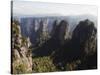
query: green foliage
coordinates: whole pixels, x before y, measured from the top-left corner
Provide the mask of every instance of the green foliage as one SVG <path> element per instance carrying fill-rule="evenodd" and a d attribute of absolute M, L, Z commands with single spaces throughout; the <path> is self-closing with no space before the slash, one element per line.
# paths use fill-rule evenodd
<path fill-rule="evenodd" d="M 53 63 L 52 64 L 52 59 L 49 58 L 51 57 L 40 57 L 38 58 L 33 58 L 33 72 L 50 72 L 57 71 L 57 70 Z"/>
<path fill-rule="evenodd" d="M 18 44 L 14 44 L 14 48 L 18 50 L 20 49 L 20 45 Z"/>
<path fill-rule="evenodd" d="M 20 38 L 22 39 L 22 45 L 24 45 L 24 47 L 27 43 L 27 39 L 24 37 Z"/>
<path fill-rule="evenodd" d="M 13 21 L 12 28 L 12 33 L 17 34 L 19 34 L 19 30 L 18 25 L 14 22 Z"/>
<path fill-rule="evenodd" d="M 27 70 L 27 67 L 25 63 L 21 63 L 17 65 L 16 65 L 14 69 L 13 70 L 14 73 L 17 74 L 27 73 L 26 68 Z"/>

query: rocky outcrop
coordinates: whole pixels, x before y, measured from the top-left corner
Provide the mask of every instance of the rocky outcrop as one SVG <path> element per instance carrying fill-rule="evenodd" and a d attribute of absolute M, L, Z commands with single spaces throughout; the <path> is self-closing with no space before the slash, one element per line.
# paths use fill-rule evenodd
<path fill-rule="evenodd" d="M 87 69 L 91 68 L 91 69 L 95 67 L 96 67 L 97 63 L 96 64 L 97 54 L 97 43 L 96 39 L 97 41 L 97 37 L 96 35 L 97 31 L 95 27 L 93 22 L 92 22 L 87 19 L 88 20 L 82 21 L 78 24 L 74 30 L 72 35 L 72 39 L 65 43 L 61 48 L 56 51 L 52 57 L 53 59 L 54 64 L 60 69 L 63 70 L 65 70 L 66 67 L 65 67 L 67 63 L 70 63 L 74 61 L 74 62 L 78 60 L 80 60 L 82 65 L 81 64 L 81 69 Z M 93 64 L 89 65 L 90 62 L 93 62 Z M 83 67 L 84 65 L 85 67 L 85 68 Z M 74 67 L 73 69 L 75 69 Z"/>
<path fill-rule="evenodd" d="M 56 28 L 54 32 L 54 35 L 51 37 L 54 38 L 56 41 L 57 39 L 59 43 L 63 45 L 64 44 L 66 32 L 68 32 L 68 25 L 67 21 L 63 20 L 58 24 L 60 25 L 56 26 Z"/>
<path fill-rule="evenodd" d="M 73 32 L 72 38 L 72 42 L 73 40 L 77 45 L 77 41 L 80 45 L 80 49 L 85 51 L 86 54 L 90 54 L 96 52 L 96 48 L 97 44 L 95 43 L 97 43 L 96 39 L 97 41 L 97 36 L 96 35 L 97 31 L 95 27 L 93 22 L 92 22 L 87 19 L 88 20 L 82 21 L 80 22 Z"/>
<path fill-rule="evenodd" d="M 43 57 L 41 56 L 47 56 L 51 55 L 54 51 L 62 46 L 65 42 L 65 37 L 66 31 L 68 27 L 68 23 L 64 20 L 63 20 L 59 23 L 60 24 L 56 26 L 54 32 L 53 30 L 53 35 L 52 36 L 49 40 L 45 41 L 46 42 L 39 47 L 35 49 L 34 49 L 32 53 L 33 53 L 33 57 L 41 57 L 39 56 Z"/>
<path fill-rule="evenodd" d="M 15 21 L 13 21 L 12 26 L 12 51 L 11 49 L 12 53 L 11 52 L 12 56 L 12 64 L 11 62 L 12 68 L 12 72 L 13 74 L 26 73 L 31 73 L 32 71 L 32 57 L 31 50 L 28 48 L 30 47 L 29 40 L 28 40 L 25 38 L 21 36 L 21 32 L 20 27 Z"/>
<path fill-rule="evenodd" d="M 94 23 L 87 19 L 88 20 L 82 21 L 80 22 L 73 32 L 73 36 L 71 37 L 74 39 L 72 39 L 77 45 L 77 42 L 79 42 L 80 46 L 79 44 L 80 48 L 78 48 L 82 51 L 81 52 L 80 58 L 82 62 L 78 67 L 80 68 L 78 69 L 93 69 L 97 68 L 97 29 L 95 27 Z M 76 42 L 74 41 L 76 40 L 78 41 Z M 76 39 L 80 39 L 78 40 Z"/>

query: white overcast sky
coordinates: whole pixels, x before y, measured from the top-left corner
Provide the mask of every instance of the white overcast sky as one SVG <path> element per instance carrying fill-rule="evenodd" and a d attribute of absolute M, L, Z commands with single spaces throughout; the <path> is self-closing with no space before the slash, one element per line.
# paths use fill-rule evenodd
<path fill-rule="evenodd" d="M 55 3 L 57 4 L 53 3 L 43 3 L 39 2 L 25 1 L 14 1 L 13 4 L 13 14 L 17 14 L 20 15 L 18 14 L 23 15 L 33 15 L 37 14 L 35 15 L 40 14 L 60 14 L 65 16 L 68 15 L 77 15 L 88 14 L 92 15 L 97 16 L 97 7 L 96 6 L 88 5 L 77 5 L 67 4 L 63 4 L 57 3 L 59 4 Z"/>

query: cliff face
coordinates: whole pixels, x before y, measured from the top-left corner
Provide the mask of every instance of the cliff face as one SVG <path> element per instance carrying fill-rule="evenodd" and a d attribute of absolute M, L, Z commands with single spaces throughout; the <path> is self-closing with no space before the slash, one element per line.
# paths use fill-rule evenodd
<path fill-rule="evenodd" d="M 32 72 L 32 58 L 31 49 L 29 48 L 30 46 L 30 41 L 24 37 L 21 36 L 21 32 L 19 24 L 17 21 L 13 21 L 12 26 L 12 65 L 11 63 L 12 67 L 12 73 L 18 74 L 19 73 L 28 73 Z"/>
<path fill-rule="evenodd" d="M 87 19 L 88 20 L 82 21 L 80 22 L 73 32 L 72 40 L 77 44 L 79 43 L 78 47 L 79 45 L 79 50 L 76 51 L 80 53 L 80 56 L 79 54 L 81 62 L 81 63 L 78 67 L 78 69 L 93 69 L 97 68 L 97 29 L 95 27 L 94 23 Z M 77 52 L 76 54 L 78 55 Z M 78 41 L 75 41 L 76 40 Z M 80 52 L 79 51 L 80 49 Z"/>
<path fill-rule="evenodd" d="M 33 53 L 33 57 L 37 57 L 50 56 L 54 51 L 55 53 L 55 50 L 59 48 L 63 45 L 64 45 L 65 41 L 66 30 L 67 32 L 68 28 L 67 30 L 68 26 L 68 25 L 67 21 L 63 20 L 57 25 L 57 26 L 52 29 L 55 29 L 51 32 L 53 33 L 51 37 L 51 38 L 46 41 L 39 47 L 35 49 L 34 49 L 32 53 Z M 54 24 L 55 24 L 55 23 L 54 22 Z"/>
<path fill-rule="evenodd" d="M 72 63 L 73 61 L 75 66 L 76 64 L 76 68 L 74 67 L 72 67 L 72 71 L 74 69 L 92 69 L 96 68 L 97 64 L 97 35 L 96 37 L 97 32 L 96 27 L 95 29 L 94 23 L 88 20 L 83 20 L 85 21 L 81 21 L 76 27 L 73 32 L 72 37 L 69 41 L 65 43 L 65 44 L 54 53 L 53 58 L 53 62 L 57 67 L 61 69 L 62 67 L 63 69 L 61 70 L 65 70 L 67 68 L 65 67 L 67 63 Z M 77 63 L 77 60 L 80 60 L 80 63 Z"/>
<path fill-rule="evenodd" d="M 94 23 L 88 20 L 88 19 L 84 21 L 81 21 L 77 26 L 73 32 L 72 39 L 76 44 L 79 43 L 80 45 L 80 49 L 85 51 L 85 53 L 90 55 L 91 54 L 95 52 L 96 52 L 96 48 L 97 44 L 96 46 L 97 40 L 96 42 L 97 38 L 96 39 L 97 35 L 96 33 L 97 33 L 96 27 L 95 29 Z M 75 40 L 76 40 L 76 41 L 75 42 Z"/>

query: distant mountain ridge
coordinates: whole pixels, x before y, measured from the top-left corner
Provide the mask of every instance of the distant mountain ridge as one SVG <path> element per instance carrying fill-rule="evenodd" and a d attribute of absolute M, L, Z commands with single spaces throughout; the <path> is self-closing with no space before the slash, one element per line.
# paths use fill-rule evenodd
<path fill-rule="evenodd" d="M 43 27 L 47 26 L 46 27 L 45 29 L 44 27 L 44 30 L 47 29 L 49 33 L 50 33 L 53 27 L 53 24 L 55 20 L 57 20 L 57 24 L 59 24 L 61 20 L 64 20 L 68 22 L 68 30 L 71 34 L 75 28 L 79 23 L 81 21 L 86 20 L 84 19 L 88 19 L 93 22 L 94 22 L 95 28 L 97 25 L 97 17 L 95 16 L 86 14 L 82 15 L 76 15 L 72 16 L 74 15 L 69 16 L 71 15 L 67 16 L 63 16 L 60 14 L 53 15 L 55 14 L 48 15 L 48 14 L 43 15 L 39 14 L 40 15 L 17 15 L 15 16 L 14 14 L 13 18 L 18 20 L 20 23 L 22 35 L 27 37 L 31 36 L 34 37 L 35 40 L 36 36 L 35 37 L 36 34 L 34 30 L 33 32 L 33 29 L 36 30 L 38 29 L 40 25 L 40 21 L 43 21 Z"/>
<path fill-rule="evenodd" d="M 73 21 L 73 20 L 77 21 L 75 20 L 80 21 L 86 19 L 90 19 L 92 21 L 96 23 L 96 26 L 97 24 L 96 20 L 97 22 L 97 16 L 92 15 L 88 14 L 78 15 L 68 15 L 64 16 L 60 14 L 40 14 L 30 15 L 26 15 L 16 14 L 14 15 L 13 16 L 14 19 L 18 19 L 20 21 L 21 18 L 54 18 L 58 19 L 56 18 L 60 19 L 58 18 L 62 19 L 66 19 L 66 18 Z"/>

